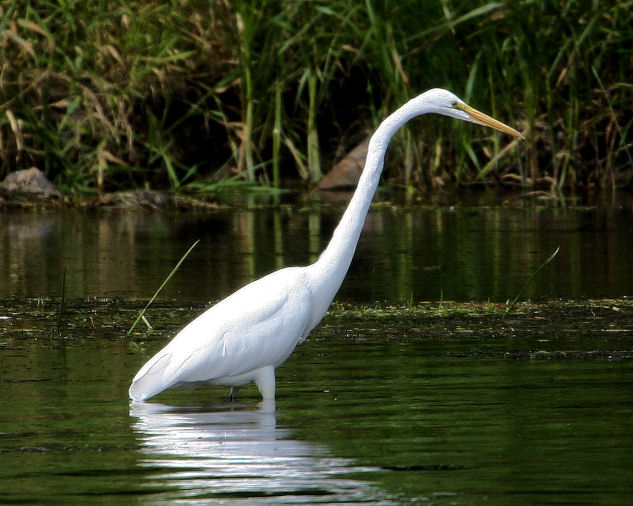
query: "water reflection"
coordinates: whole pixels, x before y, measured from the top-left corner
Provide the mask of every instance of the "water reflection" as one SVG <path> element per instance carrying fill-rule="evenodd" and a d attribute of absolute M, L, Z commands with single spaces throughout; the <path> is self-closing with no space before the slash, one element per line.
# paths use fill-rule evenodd
<path fill-rule="evenodd" d="M 199 238 L 200 242 L 161 294 L 165 298 L 206 303 L 226 297 L 239 287 L 282 266 L 301 265 L 314 261 L 325 247 L 341 215 L 341 208 L 322 206 L 302 207 L 296 203 L 277 207 L 225 209 L 200 213 L 152 213 L 80 212 L 76 210 L 46 214 L 18 212 L 0 212 L 0 298 L 12 297 L 61 296 L 63 270 L 66 269 L 66 297 L 116 297 L 149 299 L 187 249 Z M 503 301 L 514 298 L 528 278 L 557 247 L 561 249 L 554 262 L 542 270 L 524 295 L 533 298 L 615 298 L 631 295 L 633 254 L 633 214 L 625 207 L 560 209 L 541 207 L 519 208 L 485 207 L 459 208 L 397 207 L 385 202 L 371 208 L 351 267 L 338 297 L 350 302 L 425 300 L 486 300 Z"/>
<path fill-rule="evenodd" d="M 163 490 L 167 487 L 171 491 L 160 494 L 163 499 L 172 500 L 176 498 L 201 501 L 249 498 L 258 498 L 258 502 L 293 503 L 378 501 L 384 504 L 390 503 L 372 484 L 350 477 L 351 473 L 366 473 L 377 469 L 355 466 L 350 460 L 332 456 L 328 448 L 322 445 L 294 439 L 291 430 L 277 427 L 274 403 L 263 401 L 256 410 L 238 406 L 218 406 L 203 410 L 152 403 L 131 403 L 130 415 L 138 420 L 132 425 L 140 439 L 143 458 L 138 465 L 161 470 L 148 475 L 148 486 Z"/>

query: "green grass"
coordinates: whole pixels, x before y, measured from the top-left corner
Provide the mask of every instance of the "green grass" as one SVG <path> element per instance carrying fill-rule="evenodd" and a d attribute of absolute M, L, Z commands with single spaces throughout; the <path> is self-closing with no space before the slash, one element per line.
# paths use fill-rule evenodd
<path fill-rule="evenodd" d="M 145 317 L 145 314 L 147 310 L 152 304 L 164 287 L 178 270 L 191 251 L 196 247 L 200 240 L 196 240 L 188 250 L 184 254 L 156 291 L 150 300 L 140 312 L 138 316 L 129 329 L 126 335 L 130 335 L 140 320 L 144 322 L 151 331 L 151 325 Z M 63 297 L 62 299 L 62 307 L 63 305 Z M 61 308 L 60 313 L 61 315 Z"/>
<path fill-rule="evenodd" d="M 432 87 L 447 87 L 476 107 L 524 131 L 528 140 L 519 144 L 497 133 L 446 120 L 421 120 L 403 129 L 387 156 L 386 179 L 420 189 L 438 182 L 457 184 L 479 180 L 543 188 L 554 195 L 592 184 L 608 188 L 624 183 L 633 171 L 630 139 L 633 120 L 633 1 L 617 1 L 606 4 L 575 1 L 476 2 L 358 1 L 354 2 L 183 0 L 159 1 L 0 0 L 0 177 L 16 169 L 39 166 L 66 192 L 89 192 L 138 187 L 184 190 L 218 187 L 236 178 L 271 187 L 316 183 L 337 158 L 371 131 L 389 112 L 419 92 Z"/>

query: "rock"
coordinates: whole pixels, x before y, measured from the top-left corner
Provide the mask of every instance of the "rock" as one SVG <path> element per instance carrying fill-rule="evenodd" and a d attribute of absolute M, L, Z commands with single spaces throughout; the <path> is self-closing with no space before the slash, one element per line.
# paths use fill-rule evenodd
<path fill-rule="evenodd" d="M 33 166 L 31 169 L 19 170 L 8 174 L 0 184 L 0 195 L 9 203 L 14 202 L 27 205 L 29 201 L 40 204 L 42 200 L 62 200 L 62 195 L 58 188 L 51 182 L 47 178 L 43 172 Z"/>
<path fill-rule="evenodd" d="M 370 137 L 368 137 L 355 147 L 342 159 L 323 177 L 318 185 L 318 190 L 344 190 L 356 187 L 361 173 L 364 167 Z"/>

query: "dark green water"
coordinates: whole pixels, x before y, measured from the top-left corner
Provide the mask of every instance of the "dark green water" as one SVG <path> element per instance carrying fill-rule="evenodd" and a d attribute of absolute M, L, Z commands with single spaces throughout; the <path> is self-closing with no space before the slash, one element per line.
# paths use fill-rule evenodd
<path fill-rule="evenodd" d="M 0 502 L 155 503 L 174 501 L 209 503 L 337 503 L 372 502 L 388 504 L 424 502 L 459 504 L 627 503 L 633 490 L 633 431 L 633 353 L 631 346 L 633 303 L 620 307 L 609 304 L 550 309 L 545 306 L 522 307 L 523 313 L 504 320 L 498 311 L 474 313 L 426 308 L 371 308 L 366 318 L 354 309 L 335 311 L 278 371 L 277 411 L 261 405 L 255 387 L 244 388 L 239 403 L 228 404 L 224 388 L 166 392 L 154 402 L 130 406 L 125 396 L 130 380 L 148 353 L 155 351 L 172 333 L 171 319 L 182 319 L 189 311 L 169 304 L 156 308 L 149 319 L 164 330 L 124 337 L 122 329 L 134 307 L 104 301 L 93 303 L 92 326 L 84 323 L 90 304 L 69 305 L 64 331 L 47 330 L 46 315 L 53 308 L 26 302 L 21 314 L 5 320 L 0 345 Z"/>
<path fill-rule="evenodd" d="M 288 206 L 181 215 L 107 212 L 0 213 L 0 503 L 267 503 L 612 504 L 628 503 L 633 492 L 633 308 L 633 222 L 631 208 L 553 209 L 452 208 L 403 210 L 383 203 L 372 212 L 354 264 L 332 313 L 278 370 L 277 409 L 261 405 L 255 387 L 244 388 L 238 403 L 228 404 L 225 389 L 168 392 L 141 406 L 128 404 L 127 387 L 141 364 L 210 301 L 281 265 L 300 264 L 315 259 L 339 217 L 339 208 Z M 162 301 L 147 314 L 155 330 L 125 334 L 138 312 L 192 242 L 202 240 L 164 292 Z M 521 306 L 518 313 L 502 319 L 503 305 L 487 305 L 514 296 L 530 274 L 558 245 L 562 249 L 554 264 L 544 269 L 526 294 L 542 304 Z M 67 267 L 66 304 L 58 333 L 57 315 L 63 268 Z M 439 303 L 440 298 L 478 304 Z"/>
<path fill-rule="evenodd" d="M 327 243 L 341 214 L 342 206 L 306 206 L 296 203 L 275 207 L 247 206 L 202 213 L 50 212 L 0 212 L 0 298 L 15 296 L 60 296 L 62 274 L 66 267 L 68 297 L 115 297 L 148 299 L 195 240 L 201 241 L 163 292 L 163 297 L 184 301 L 210 301 L 222 298 L 248 282 L 285 265 L 303 265 L 315 260 Z M 423 300 L 502 301 L 513 298 L 527 279 L 557 247 L 561 247 L 555 263 L 545 268 L 524 295 L 539 299 L 633 296 L 633 210 L 632 205 L 568 209 L 532 206 L 523 208 L 485 207 L 399 207 L 379 202 L 370 213 L 354 259 L 338 299 L 356 302 Z"/>

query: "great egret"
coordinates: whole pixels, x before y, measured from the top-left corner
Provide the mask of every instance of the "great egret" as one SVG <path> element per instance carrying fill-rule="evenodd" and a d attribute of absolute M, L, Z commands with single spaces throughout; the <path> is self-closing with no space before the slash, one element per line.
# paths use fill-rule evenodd
<path fill-rule="evenodd" d="M 133 400 L 142 401 L 172 387 L 194 387 L 198 385 L 223 385 L 231 387 L 231 399 L 235 398 L 239 386 L 255 381 L 264 400 L 275 398 L 275 369 L 287 359 L 297 344 L 302 342 L 321 320 L 342 283 L 351 261 L 370 205 L 378 185 L 386 150 L 392 137 L 401 126 L 414 117 L 429 113 L 435 113 L 493 128 L 519 138 L 524 138 L 518 131 L 474 109 L 446 89 L 432 89 L 407 102 L 382 122 L 371 138 L 364 168 L 355 192 L 328 245 L 316 262 L 308 266 L 283 268 L 245 286 L 204 312 L 185 327 L 161 350 L 142 367 L 134 378 L 128 393 Z"/>

